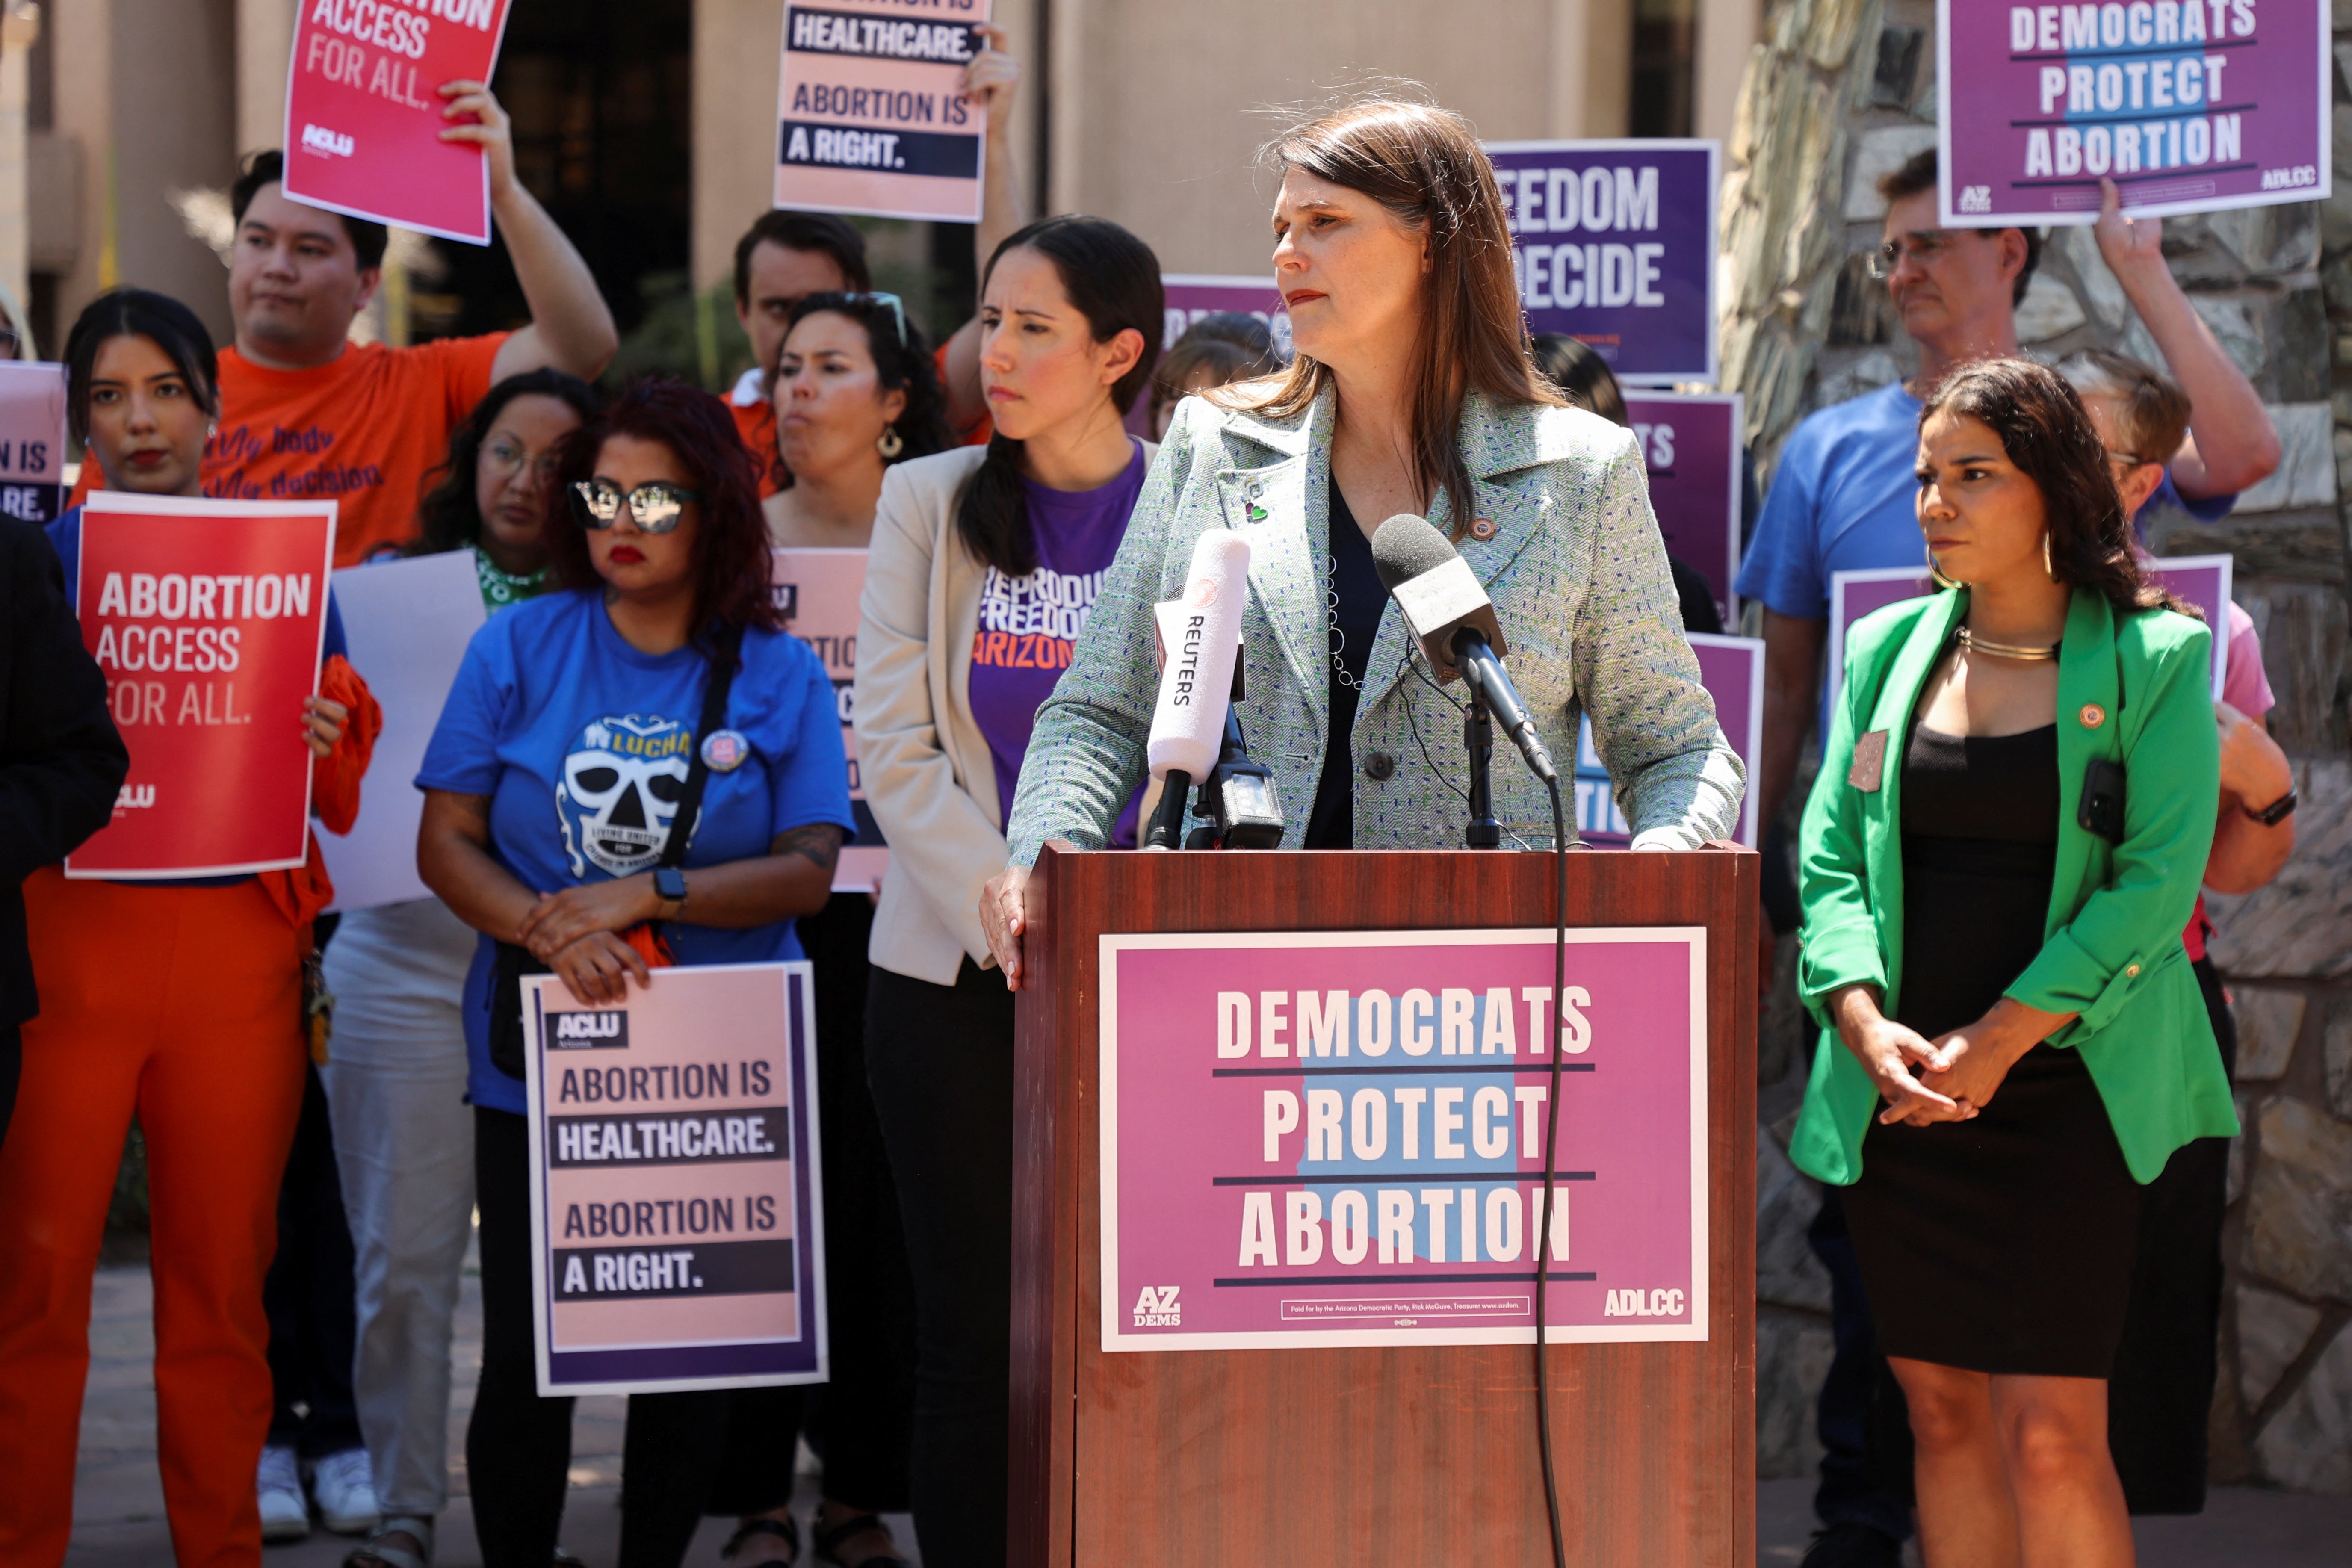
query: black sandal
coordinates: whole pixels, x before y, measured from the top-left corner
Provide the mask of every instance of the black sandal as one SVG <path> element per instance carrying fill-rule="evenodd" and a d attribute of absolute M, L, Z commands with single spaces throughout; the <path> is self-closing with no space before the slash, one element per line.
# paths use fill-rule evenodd
<path fill-rule="evenodd" d="M 790 1555 L 782 1562 L 789 1563 L 797 1563 L 800 1547 L 799 1535 L 795 1522 L 790 1517 L 781 1520 L 759 1516 L 742 1522 L 730 1536 L 720 1551 L 721 1559 L 732 1560 L 741 1546 L 756 1535 L 772 1535 L 783 1541 L 790 1549 Z"/>
<path fill-rule="evenodd" d="M 834 1554 L 835 1548 L 868 1531 L 879 1531 L 888 1539 L 888 1527 L 879 1516 L 868 1513 L 851 1516 L 828 1528 L 812 1528 L 812 1539 L 815 1561 L 837 1568 L 848 1568 L 843 1560 Z M 858 1568 L 914 1568 L 908 1560 L 895 1554 L 894 1540 L 892 1552 L 866 1558 Z"/>

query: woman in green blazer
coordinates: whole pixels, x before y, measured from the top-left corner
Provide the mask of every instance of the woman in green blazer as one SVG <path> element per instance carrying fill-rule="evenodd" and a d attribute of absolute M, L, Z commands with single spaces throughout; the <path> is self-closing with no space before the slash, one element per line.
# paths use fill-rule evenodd
<path fill-rule="evenodd" d="M 2105 1383 L 2126 1313 L 2141 1188 L 2188 1140 L 2236 1131 L 2229 1086 L 2180 938 L 2212 834 L 2219 758 L 2209 700 L 2210 633 L 2139 574 L 2104 452 L 2072 388 L 2043 366 L 2012 359 L 1970 365 L 1943 383 L 1921 414 L 1918 516 L 1943 591 L 1860 621 L 1801 844 L 1806 923 L 1801 991 L 1824 1032 L 1790 1152 L 1801 1169 L 1847 1189 L 1845 1204 L 1881 1342 L 1909 1400 L 1925 1560 L 1940 1564 L 2129 1564 L 2132 1537 L 2105 1438 Z"/>

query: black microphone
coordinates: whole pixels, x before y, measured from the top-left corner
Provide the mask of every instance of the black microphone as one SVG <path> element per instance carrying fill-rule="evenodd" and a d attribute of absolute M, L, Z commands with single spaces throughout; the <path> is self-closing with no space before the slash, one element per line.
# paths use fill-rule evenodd
<path fill-rule="evenodd" d="M 1381 524 L 1370 540 L 1375 566 L 1441 681 L 1461 676 L 1473 687 L 1539 778 L 1557 782 L 1558 772 L 1530 716 L 1500 659 L 1507 648 L 1490 600 L 1469 566 L 1440 531 L 1418 515 L 1397 514 Z"/>

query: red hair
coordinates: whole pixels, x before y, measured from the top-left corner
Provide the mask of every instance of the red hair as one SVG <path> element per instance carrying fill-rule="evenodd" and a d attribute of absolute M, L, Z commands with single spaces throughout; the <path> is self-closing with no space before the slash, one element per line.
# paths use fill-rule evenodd
<path fill-rule="evenodd" d="M 758 493 L 756 463 L 719 399 L 678 379 L 648 378 L 631 384 L 600 415 L 591 418 L 564 438 L 556 484 L 550 489 L 542 534 L 556 581 L 565 588 L 590 589 L 602 585 L 575 504 L 573 483 L 592 478 L 604 442 L 615 436 L 661 444 L 676 457 L 699 499 L 692 568 L 696 583 L 695 620 L 699 631 L 714 627 L 781 629 L 782 623 L 772 594 L 771 543 Z"/>

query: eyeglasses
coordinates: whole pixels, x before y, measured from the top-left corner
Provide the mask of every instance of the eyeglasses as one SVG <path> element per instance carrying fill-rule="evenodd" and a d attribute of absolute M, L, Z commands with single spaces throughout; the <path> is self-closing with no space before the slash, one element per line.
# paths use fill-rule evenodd
<path fill-rule="evenodd" d="M 1886 242 L 1870 255 L 1867 265 L 1868 275 L 1874 279 L 1883 281 L 1888 279 L 1900 268 L 1906 257 L 1923 268 L 1932 265 L 1953 238 L 1952 231 L 1928 230 L 1916 232 L 1902 238 Z"/>
<path fill-rule="evenodd" d="M 495 476 L 509 478 L 528 465 L 538 479 L 543 481 L 554 474 L 560 463 L 560 454 L 551 447 L 533 459 L 527 449 L 515 441 L 501 439 L 482 447 L 480 460 Z"/>
<path fill-rule="evenodd" d="M 674 531 L 682 520 L 685 504 L 700 500 L 698 490 L 665 481 L 650 481 L 625 492 L 609 479 L 599 478 L 573 482 L 574 505 L 583 527 L 594 531 L 612 526 L 625 503 L 636 527 L 646 533 L 659 534 Z"/>
<path fill-rule="evenodd" d="M 870 291 L 864 293 L 851 293 L 844 296 L 852 302 L 868 306 L 886 304 L 892 310 L 896 321 L 898 341 L 903 349 L 908 343 L 908 331 L 903 301 L 900 296 L 890 292 Z"/>

